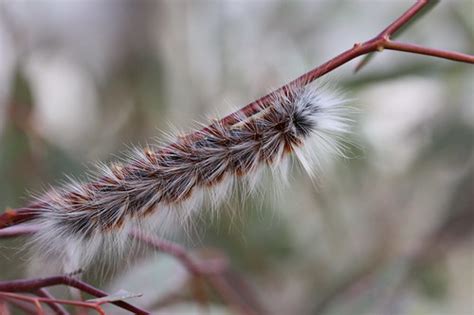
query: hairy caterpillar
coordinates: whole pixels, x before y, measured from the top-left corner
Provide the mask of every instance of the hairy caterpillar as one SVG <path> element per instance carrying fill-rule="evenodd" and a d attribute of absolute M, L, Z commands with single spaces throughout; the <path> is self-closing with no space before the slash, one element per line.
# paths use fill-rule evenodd
<path fill-rule="evenodd" d="M 34 237 L 33 246 L 41 254 L 61 260 L 65 273 L 87 266 L 98 251 L 119 251 L 126 242 L 129 228 L 155 227 L 172 225 L 174 221 L 182 224 L 200 210 L 206 198 L 215 206 L 227 197 L 234 183 L 238 181 L 252 187 L 258 182 L 258 175 L 263 168 L 269 167 L 281 176 L 285 176 L 291 152 L 311 176 L 315 176 L 324 155 L 341 153 L 340 137 L 349 130 L 348 108 L 344 106 L 346 101 L 337 94 L 322 86 L 295 87 L 289 92 L 273 97 L 271 106 L 264 108 L 257 114 L 251 117 L 241 117 L 240 122 L 229 127 L 216 122 L 209 128 L 201 129 L 199 138 L 179 137 L 169 145 L 149 147 L 145 149 L 135 149 L 125 161 L 108 166 L 101 165 L 99 174 L 90 178 L 90 183 L 78 183 L 73 181 L 64 187 L 52 190 L 40 198 L 36 221 L 42 227 Z"/>

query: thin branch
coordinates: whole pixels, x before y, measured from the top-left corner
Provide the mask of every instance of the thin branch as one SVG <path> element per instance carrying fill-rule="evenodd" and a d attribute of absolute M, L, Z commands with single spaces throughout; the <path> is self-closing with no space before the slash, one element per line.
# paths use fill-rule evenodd
<path fill-rule="evenodd" d="M 219 294 L 225 302 L 242 314 L 256 314 L 256 312 L 239 298 L 239 294 L 229 285 L 223 275 L 228 269 L 228 261 L 223 258 L 201 261 L 197 261 L 189 255 L 188 251 L 182 246 L 170 241 L 150 236 L 135 230 L 130 231 L 130 237 L 144 243 L 154 249 L 168 254 L 177 258 L 183 265 L 187 269 L 189 273 L 196 277 L 202 277 L 206 279 Z M 8 281 L 0 282 L 0 291 L 23 291 L 21 292 L 31 291 L 37 288 L 41 288 L 58 284 L 59 283 L 50 278 L 45 281 L 26 280 L 26 283 L 22 283 L 23 280 Z M 0 238 L 5 237 L 10 237 L 27 235 L 38 231 L 40 227 L 36 225 L 18 225 L 0 230 Z M 86 291 L 93 289 L 98 290 L 82 282 L 78 280 L 72 279 L 81 283 L 81 288 L 77 286 L 77 283 L 62 283 L 79 289 L 94 296 L 99 297 L 98 291 Z M 263 309 L 258 305 L 259 310 Z M 82 286 L 87 285 L 88 288 Z"/>
<path fill-rule="evenodd" d="M 9 305 L 7 305 L 6 301 L 1 299 L 0 300 L 0 314 L 6 315 L 10 315 L 11 314 L 10 312 Z"/>
<path fill-rule="evenodd" d="M 184 247 L 170 241 L 150 236 L 135 230 L 130 231 L 130 237 L 146 244 L 154 249 L 168 254 L 177 258 L 183 265 L 187 269 L 189 273 L 196 277 L 202 277 L 206 279 L 225 301 L 227 303 L 238 310 L 241 314 L 256 314 L 249 306 L 242 302 L 237 293 L 229 285 L 223 275 L 228 269 L 228 260 L 221 258 L 199 262 L 192 258 Z M 30 291 L 35 289 L 59 284 L 50 278 L 49 280 L 38 283 L 34 281 L 29 281 L 25 284 L 18 282 L 23 280 L 8 281 L 0 282 L 0 291 Z M 27 235 L 38 231 L 40 227 L 36 225 L 20 225 L 0 230 L 0 237 L 10 237 Z M 98 291 L 92 292 L 83 287 L 79 288 L 73 283 L 62 283 L 79 289 L 92 295 L 99 297 Z M 262 309 L 259 305 L 257 309 Z M 51 281 L 55 282 L 52 285 Z M 88 285 L 82 282 L 83 285 Z M 72 279 L 76 281 L 81 281 Z"/>
<path fill-rule="evenodd" d="M 14 308 L 17 308 L 22 311 L 23 314 L 26 314 L 37 315 L 37 310 L 29 304 L 31 304 L 32 303 L 22 302 L 24 301 L 19 301 L 15 299 L 4 298 L 3 300 L 10 306 L 14 306 Z"/>
<path fill-rule="evenodd" d="M 47 302 L 46 304 L 58 315 L 69 315 L 69 311 L 68 313 L 65 308 L 59 304 Z M 35 293 L 37 296 L 46 298 L 50 299 L 54 299 L 54 296 L 48 292 L 45 288 L 39 288 Z"/>
<path fill-rule="evenodd" d="M 39 289 L 57 285 L 64 285 L 72 287 L 98 298 L 109 296 L 106 292 L 100 290 L 80 280 L 67 276 L 53 276 L 53 277 L 30 279 L 6 281 L 0 281 L 0 291 L 11 292 L 33 292 Z M 148 312 L 123 301 L 113 301 L 112 304 L 136 314 L 150 314 Z"/>
<path fill-rule="evenodd" d="M 95 309 L 100 315 L 106 315 L 100 304 L 80 301 L 65 300 L 59 299 L 55 299 L 39 297 L 32 297 L 14 293 L 0 292 L 0 296 L 12 299 L 16 299 L 21 301 L 25 301 L 31 303 L 35 305 L 37 309 L 37 314 L 45 314 L 42 308 L 41 303 L 50 304 L 60 304 L 78 306 L 86 308 Z"/>
<path fill-rule="evenodd" d="M 227 269 L 228 264 L 227 260 L 223 258 L 211 260 L 206 260 L 206 263 L 197 262 L 191 257 L 183 246 L 166 240 L 149 236 L 136 230 L 132 230 L 130 233 L 131 237 L 136 239 L 159 251 L 167 253 L 177 258 L 186 268 L 189 272 L 196 276 L 204 276 L 212 274 L 218 274 Z"/>
<path fill-rule="evenodd" d="M 251 306 L 245 303 L 233 287 L 226 281 L 225 274 L 228 270 L 228 264 L 227 260 L 222 258 L 213 260 L 208 260 L 201 262 L 197 262 L 192 258 L 184 247 L 178 244 L 165 240 L 149 236 L 133 229 L 130 236 L 136 239 L 159 251 L 167 253 L 177 258 L 193 276 L 204 278 L 230 307 L 234 308 L 239 314 L 254 315 L 263 313 L 262 308 L 258 304 L 254 307 L 261 311 L 257 313 Z"/>
<path fill-rule="evenodd" d="M 37 299 L 29 297 L 30 296 L 25 296 L 17 294 L 2 292 L 0 292 L 0 296 L 4 299 L 13 300 L 17 300 L 22 302 L 26 302 L 26 304 L 33 304 L 34 306 L 34 310 L 31 310 L 33 315 L 34 314 L 39 315 L 44 315 L 44 312 L 42 308 L 41 304 Z"/>
<path fill-rule="evenodd" d="M 401 26 L 399 25 L 400 19 L 396 21 L 379 34 L 379 36 L 388 38 L 393 39 L 394 37 L 399 35 L 417 20 L 418 20 L 422 17 L 434 7 L 440 0 L 433 0 L 428 2 L 420 8 L 418 7 L 418 3 L 413 7 L 411 9 L 415 15 L 407 22 L 402 24 Z M 354 68 L 354 73 L 358 72 L 365 65 L 375 56 L 375 52 L 372 52 L 365 55 L 358 63 L 355 69 Z M 404 20 L 409 14 L 405 14 L 400 22 L 404 22 Z"/>
<path fill-rule="evenodd" d="M 239 293 L 235 289 L 226 279 L 223 275 L 210 275 L 208 278 L 209 282 L 217 292 L 218 292 L 225 302 L 230 307 L 240 314 L 251 315 L 256 315 L 264 313 L 263 312 L 260 306 L 255 308 L 261 311 L 258 312 L 244 301 Z"/>
<path fill-rule="evenodd" d="M 383 48 L 386 49 L 406 52 L 430 56 L 456 61 L 468 63 L 474 63 L 474 56 L 472 55 L 457 52 L 441 50 L 426 47 L 413 44 L 397 42 L 388 40 L 384 43 Z"/>
<path fill-rule="evenodd" d="M 261 109 L 269 106 L 272 102 L 273 98 L 283 92 L 286 93 L 294 86 L 303 86 L 308 84 L 320 77 L 330 72 L 344 64 L 362 55 L 378 51 L 383 47 L 383 43 L 401 28 L 412 20 L 423 9 L 432 3 L 437 2 L 434 0 L 419 0 L 386 28 L 377 36 L 363 43 L 356 43 L 353 47 L 338 55 L 332 59 L 313 69 L 274 91 L 249 104 L 219 121 L 225 125 L 232 125 L 239 122 L 241 115 L 249 117 L 258 113 Z M 473 59 L 466 61 L 462 59 L 453 59 L 451 60 L 462 62 L 474 63 Z M 433 56 L 443 58 L 442 56 L 430 54 Z M 409 51 L 415 53 L 420 53 L 416 51 Z"/>
<path fill-rule="evenodd" d="M 419 13 L 424 9 L 431 3 L 438 2 L 431 0 L 418 0 L 417 2 L 397 19 L 381 32 L 376 38 L 381 38 L 385 37 L 389 38 L 393 35 L 410 21 Z"/>

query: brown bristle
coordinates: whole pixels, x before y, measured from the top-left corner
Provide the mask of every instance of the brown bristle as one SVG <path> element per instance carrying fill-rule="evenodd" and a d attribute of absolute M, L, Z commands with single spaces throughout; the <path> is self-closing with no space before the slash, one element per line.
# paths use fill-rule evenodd
<path fill-rule="evenodd" d="M 144 149 L 144 153 L 147 158 L 150 162 L 150 163 L 155 164 L 157 163 L 157 154 L 149 147 L 145 147 Z"/>
<path fill-rule="evenodd" d="M 124 169 L 123 164 L 118 162 L 113 162 L 115 163 L 112 163 L 110 168 L 111 168 L 112 173 L 120 180 L 124 180 L 125 176 L 124 173 Z"/>

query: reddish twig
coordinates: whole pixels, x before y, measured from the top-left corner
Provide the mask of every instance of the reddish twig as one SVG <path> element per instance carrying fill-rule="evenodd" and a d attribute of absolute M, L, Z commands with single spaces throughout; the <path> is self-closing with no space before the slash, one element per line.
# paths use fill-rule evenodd
<path fill-rule="evenodd" d="M 206 280 L 228 305 L 236 310 L 240 314 L 252 315 L 261 314 L 261 312 L 257 313 L 252 307 L 245 303 L 233 287 L 229 284 L 224 275 L 228 270 L 228 261 L 221 258 L 214 260 L 207 260 L 203 262 L 197 262 L 192 258 L 184 247 L 178 244 L 165 240 L 149 236 L 137 231 L 132 230 L 130 235 L 134 238 L 146 244 L 156 250 L 167 253 L 177 258 L 186 268 L 190 274 L 196 277 L 201 277 Z M 259 311 L 263 309 L 258 306 Z"/>
<path fill-rule="evenodd" d="M 257 306 L 258 312 L 244 301 L 241 296 L 232 285 L 230 285 L 226 278 L 222 275 L 210 275 L 208 279 L 209 282 L 212 286 L 220 295 L 227 305 L 228 305 L 240 314 L 251 315 L 263 314 L 262 308 Z"/>
<path fill-rule="evenodd" d="M 100 303 L 93 303 L 85 301 L 77 301 L 57 299 L 52 298 L 36 297 L 28 296 L 14 293 L 4 292 L 0 292 L 0 296 L 5 298 L 14 299 L 31 303 L 36 306 L 37 314 L 40 315 L 45 314 L 41 305 L 41 303 L 50 304 L 57 304 L 70 305 L 82 307 L 96 310 L 96 312 L 102 315 L 106 315 L 105 311 L 102 308 Z"/>
<path fill-rule="evenodd" d="M 232 307 L 241 314 L 258 314 L 252 308 L 242 301 L 237 292 L 228 283 L 223 275 L 228 269 L 228 263 L 226 259 L 221 258 L 199 262 L 192 258 L 184 247 L 170 241 L 150 236 L 135 230 L 131 230 L 130 236 L 135 239 L 144 243 L 154 249 L 168 254 L 178 259 L 192 276 L 205 278 L 210 285 L 214 288 L 228 305 Z M 33 280 L 26 283 L 17 282 L 22 280 L 0 282 L 0 291 L 20 291 L 24 292 L 57 284 L 59 284 L 50 278 L 48 280 L 39 282 Z M 0 237 L 11 237 L 27 235 L 38 231 L 40 227 L 36 225 L 18 225 L 0 230 Z M 97 297 L 100 297 L 97 291 L 86 291 L 94 288 L 78 280 L 72 279 L 89 287 L 76 287 L 77 283 L 66 284 Z"/>
<path fill-rule="evenodd" d="M 332 59 L 313 69 L 274 91 L 249 104 L 237 111 L 223 118 L 220 122 L 226 125 L 232 125 L 238 122 L 242 115 L 248 117 L 256 114 L 264 108 L 268 107 L 272 103 L 272 99 L 283 92 L 287 94 L 292 87 L 306 85 L 346 63 L 362 55 L 383 50 L 390 41 L 390 37 L 410 21 L 433 0 L 418 0 L 417 2 L 386 28 L 377 36 L 363 43 L 357 43 L 350 49 L 338 55 Z M 410 50 L 410 45 L 404 43 L 402 48 L 394 46 L 390 49 L 448 59 L 456 61 L 474 64 L 474 56 L 465 54 L 433 49 L 417 46 Z"/>
<path fill-rule="evenodd" d="M 4 299 L 5 303 L 9 306 L 15 306 L 12 308 L 17 308 L 22 311 L 23 314 L 37 315 L 37 312 L 35 308 L 30 305 L 32 304 L 21 301 L 13 299 Z M 0 314 L 4 315 L 1 313 L 0 313 Z"/>
<path fill-rule="evenodd" d="M 34 305 L 34 314 L 41 315 L 45 314 L 44 313 L 41 304 L 37 299 L 17 294 L 2 292 L 0 292 L 0 297 L 4 298 L 5 299 L 16 300 L 29 303 Z"/>
<path fill-rule="evenodd" d="M 9 292 L 34 292 L 42 288 L 59 285 L 65 285 L 74 288 L 98 298 L 109 296 L 106 292 L 100 290 L 80 280 L 67 276 L 55 276 L 53 277 L 6 281 L 0 281 L 0 291 Z M 136 314 L 150 314 L 148 312 L 123 301 L 113 301 L 112 304 Z"/>
<path fill-rule="evenodd" d="M 130 236 L 142 242 L 156 250 L 167 253 L 177 258 L 193 276 L 204 276 L 221 273 L 227 269 L 228 264 L 227 260 L 220 258 L 221 259 L 208 260 L 204 263 L 194 261 L 194 260 L 183 246 L 166 240 L 149 236 L 133 229 L 130 233 Z"/>
<path fill-rule="evenodd" d="M 69 314 L 64 307 L 59 304 L 47 302 L 45 303 L 58 315 L 69 315 Z M 50 299 L 54 299 L 54 295 L 53 297 L 45 288 L 40 288 L 34 293 L 39 297 L 41 297 Z"/>
<path fill-rule="evenodd" d="M 203 277 L 224 300 L 228 304 L 241 314 L 258 314 L 250 306 L 243 302 L 239 295 L 229 284 L 224 276 L 225 273 L 228 269 L 228 261 L 224 258 L 202 261 L 197 261 L 189 255 L 188 251 L 182 246 L 170 241 L 150 236 L 135 230 L 130 231 L 130 237 L 144 243 L 154 249 L 168 254 L 178 259 L 193 277 Z M 51 278 L 47 278 L 47 281 L 24 280 L 8 281 L 0 282 L 0 291 L 17 291 L 28 292 L 36 289 L 59 284 L 65 284 L 79 289 L 96 297 L 100 297 L 99 291 L 88 291 L 86 290 L 96 289 L 76 279 L 68 278 L 80 283 L 81 287 L 77 287 L 78 283 L 60 283 Z M 10 237 L 26 235 L 36 232 L 40 227 L 36 225 L 20 225 L 0 230 L 0 237 Z M 18 281 L 27 281 L 25 284 Z M 262 309 L 259 305 L 257 308 Z M 81 286 L 88 286 L 87 288 Z"/>
<path fill-rule="evenodd" d="M 468 63 L 474 63 L 474 56 L 467 54 L 457 52 L 441 50 L 430 48 L 425 47 L 413 44 L 397 42 L 398 41 L 385 40 L 382 47 L 385 49 L 400 51 L 430 56 L 451 60 L 456 61 Z"/>
<path fill-rule="evenodd" d="M 406 11 L 397 19 L 393 22 L 380 33 L 376 38 L 389 37 L 396 33 L 398 31 L 405 25 L 410 21 L 423 9 L 431 2 L 435 2 L 437 1 L 423 0 L 418 0 L 415 4 Z"/>
<path fill-rule="evenodd" d="M 5 300 L 0 299 L 0 314 L 9 315 L 11 314 L 10 311 L 9 307 L 6 302 Z"/>

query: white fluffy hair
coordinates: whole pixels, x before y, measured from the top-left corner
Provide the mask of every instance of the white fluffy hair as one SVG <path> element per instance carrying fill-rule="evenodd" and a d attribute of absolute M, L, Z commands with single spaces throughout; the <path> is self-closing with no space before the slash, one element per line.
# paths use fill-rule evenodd
<path fill-rule="evenodd" d="M 272 97 L 272 105 L 263 109 L 252 117 L 241 117 L 240 122 L 231 126 L 216 123 L 199 131 L 199 138 L 179 137 L 169 144 L 133 150 L 123 162 L 99 166 L 99 175 L 92 176 L 89 182 L 83 183 L 72 180 L 61 188 L 54 189 L 40 198 L 36 221 L 42 228 L 33 237 L 33 248 L 41 256 L 60 261 L 64 272 L 70 272 L 87 267 L 96 255 L 123 254 L 130 228 L 149 228 L 161 231 L 193 220 L 200 212 L 204 202 L 208 199 L 214 210 L 224 200 L 229 198 L 235 183 L 244 183 L 251 192 L 257 184 L 262 169 L 269 167 L 278 178 L 286 176 L 291 153 L 311 178 L 317 177 L 326 157 L 342 155 L 342 137 L 349 131 L 350 121 L 345 100 L 339 94 L 324 86 L 295 87 L 289 92 Z"/>

